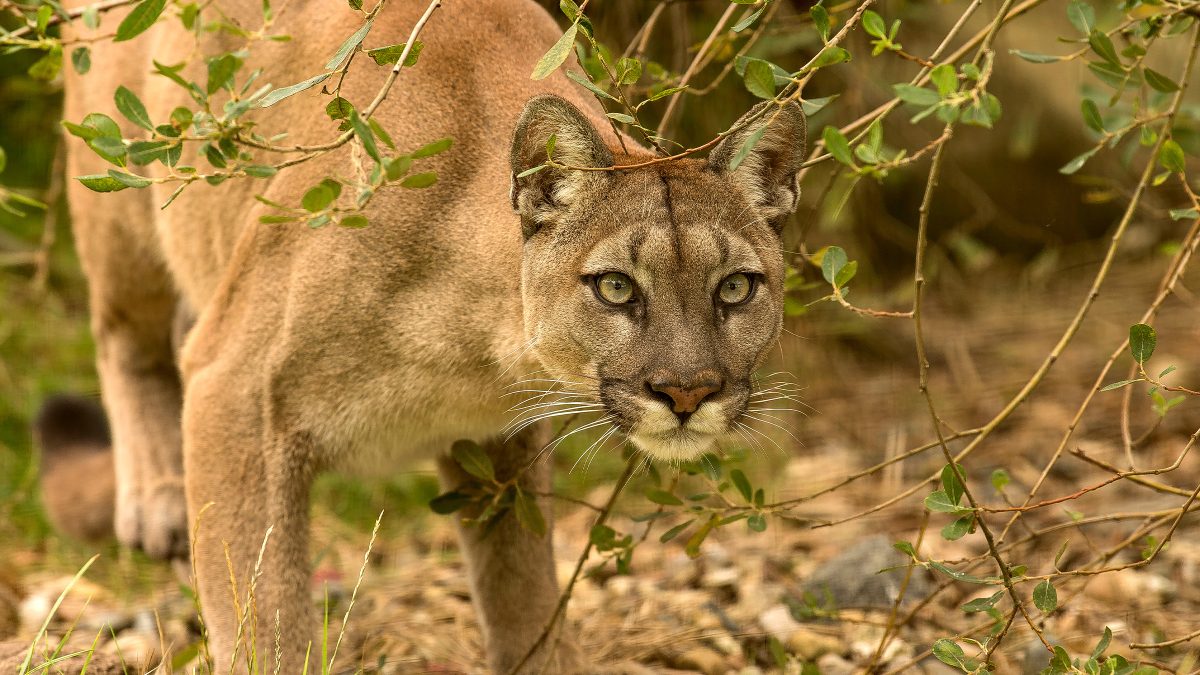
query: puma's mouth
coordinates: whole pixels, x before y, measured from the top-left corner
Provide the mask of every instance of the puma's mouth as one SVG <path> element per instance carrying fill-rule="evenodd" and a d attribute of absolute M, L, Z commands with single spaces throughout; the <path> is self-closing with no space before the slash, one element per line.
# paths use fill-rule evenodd
<path fill-rule="evenodd" d="M 712 450 L 720 435 L 696 431 L 682 426 L 678 426 L 672 430 L 653 434 L 639 433 L 630 434 L 629 438 L 636 447 L 656 459 L 674 462 L 692 460 L 707 452 Z"/>

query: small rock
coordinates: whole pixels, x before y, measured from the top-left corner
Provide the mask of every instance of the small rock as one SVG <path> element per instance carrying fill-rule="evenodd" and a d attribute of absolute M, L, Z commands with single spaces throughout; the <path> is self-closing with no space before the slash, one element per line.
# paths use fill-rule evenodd
<path fill-rule="evenodd" d="M 781 641 L 785 641 L 791 634 L 802 627 L 792 616 L 786 605 L 779 604 L 771 607 L 758 616 L 758 624 L 768 633 Z"/>
<path fill-rule="evenodd" d="M 836 608 L 890 608 L 898 595 L 906 572 L 901 566 L 908 562 L 907 557 L 895 550 L 888 539 L 882 536 L 873 536 L 863 540 L 818 567 L 805 582 L 805 590 L 822 604 L 830 598 Z M 928 583 L 923 574 L 914 573 L 905 595 L 909 598 L 919 598 L 925 595 Z"/>
<path fill-rule="evenodd" d="M 739 579 L 739 573 L 737 569 L 733 567 L 725 567 L 710 570 L 704 574 L 701 582 L 703 587 L 710 588 L 737 587 Z"/>
<path fill-rule="evenodd" d="M 705 647 L 692 647 L 677 657 L 672 665 L 681 668 L 688 668 L 699 671 L 707 675 L 724 675 L 729 667 L 724 657 L 715 651 Z"/>
<path fill-rule="evenodd" d="M 835 654 L 827 654 L 817 660 L 817 665 L 821 675 L 851 675 L 856 672 L 855 666 L 849 661 Z"/>
<path fill-rule="evenodd" d="M 802 627 L 794 631 L 789 635 L 784 643 L 788 650 L 804 660 L 809 661 L 815 660 L 826 654 L 842 654 L 842 641 L 832 636 L 825 635 Z"/>

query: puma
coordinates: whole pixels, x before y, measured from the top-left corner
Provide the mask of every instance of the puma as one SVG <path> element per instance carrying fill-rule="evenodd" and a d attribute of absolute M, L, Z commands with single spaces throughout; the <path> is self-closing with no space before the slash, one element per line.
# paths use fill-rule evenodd
<path fill-rule="evenodd" d="M 450 490 L 470 477 L 444 455 L 459 438 L 484 446 L 501 480 L 517 475 L 530 492 L 549 491 L 549 463 L 535 460 L 552 439 L 548 420 L 528 424 L 510 439 L 514 390 L 555 391 L 547 409 L 588 410 L 652 458 L 670 462 L 695 457 L 736 428 L 753 391 L 753 376 L 782 331 L 784 272 L 778 231 L 796 206 L 806 127 L 798 104 L 763 103 L 704 157 L 619 169 L 654 158 L 629 138 L 618 138 L 595 100 L 560 71 L 542 82 L 528 77 L 536 62 L 563 32 L 532 0 L 445 3 L 420 36 L 426 46 L 417 66 L 406 70 L 375 116 L 400 148 L 415 148 L 439 137 L 453 138 L 453 149 L 427 161 L 440 180 L 425 190 L 384 189 L 369 205 L 365 230 L 258 222 L 270 210 L 253 196 L 292 206 L 324 176 L 346 176 L 366 159 L 356 142 L 269 178 L 189 186 L 169 208 L 159 209 L 177 184 L 99 195 L 74 184 L 69 195 L 78 250 L 90 287 L 90 310 L 116 474 L 114 531 L 120 541 L 162 558 L 193 556 L 204 620 L 218 672 L 247 668 L 246 635 L 271 636 L 272 647 L 256 649 L 266 672 L 299 673 L 320 626 L 310 598 L 309 491 L 319 471 L 382 471 L 438 456 L 443 485 Z M 549 536 L 531 535 L 506 514 L 490 528 L 462 527 L 459 536 L 492 670 L 502 674 L 514 669 L 545 627 L 559 599 Z M 138 93 L 156 122 L 189 100 L 181 87 L 153 73 L 152 63 L 190 63 L 183 74 L 204 82 L 202 55 L 241 48 L 246 40 L 226 32 L 187 32 L 170 16 L 128 44 L 95 43 L 91 74 L 67 76 L 65 119 L 100 111 L 120 120 L 111 97 L 119 85 Z M 281 4 L 269 33 L 291 35 L 291 42 L 254 41 L 250 59 L 276 87 L 306 80 L 363 20 L 342 3 L 293 0 Z M 264 136 L 287 130 L 289 144 L 325 143 L 338 132 L 322 111 L 329 98 L 314 88 L 259 114 Z M 396 1 L 381 10 L 363 47 L 387 45 L 407 37 L 425 3 Z M 528 660 L 529 672 L 596 672 L 567 634 Z M 360 56 L 341 85 L 341 95 L 360 107 L 373 98 L 388 72 Z M 249 579 L 258 564 L 255 627 L 241 623 L 230 600 L 226 545 L 238 579 Z M 214 0 L 203 12 L 253 31 L 262 25 L 259 0 Z M 72 176 L 102 173 L 109 167 L 81 143 L 71 141 L 68 170 Z M 518 177 L 544 161 L 553 134 L 555 163 L 603 171 L 552 168 Z M 176 353 L 173 336 L 181 315 L 190 326 Z M 752 133 L 762 136 L 750 153 L 734 160 Z M 123 121 L 126 138 L 145 138 L 147 133 Z"/>

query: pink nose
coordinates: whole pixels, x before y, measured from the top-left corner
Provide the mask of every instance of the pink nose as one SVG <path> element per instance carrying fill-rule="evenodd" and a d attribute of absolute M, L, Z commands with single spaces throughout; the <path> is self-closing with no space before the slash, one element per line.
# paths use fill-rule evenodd
<path fill-rule="evenodd" d="M 655 393 L 664 403 L 668 403 L 674 413 L 683 421 L 698 409 L 699 405 L 706 399 L 722 390 L 724 381 L 716 371 L 706 370 L 697 373 L 685 383 L 678 375 L 665 371 L 657 371 L 649 379 L 646 384 L 649 390 Z"/>

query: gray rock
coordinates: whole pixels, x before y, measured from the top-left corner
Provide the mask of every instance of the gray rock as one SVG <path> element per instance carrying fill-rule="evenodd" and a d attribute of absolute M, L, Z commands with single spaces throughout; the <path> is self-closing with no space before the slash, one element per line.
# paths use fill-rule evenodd
<path fill-rule="evenodd" d="M 873 536 L 863 540 L 818 567 L 804 584 L 806 602 L 819 609 L 874 608 L 890 608 L 898 595 L 906 572 L 907 557 L 893 548 L 890 540 L 883 536 Z M 928 590 L 929 582 L 923 570 L 915 570 L 905 595 L 906 599 L 922 597 Z"/>

